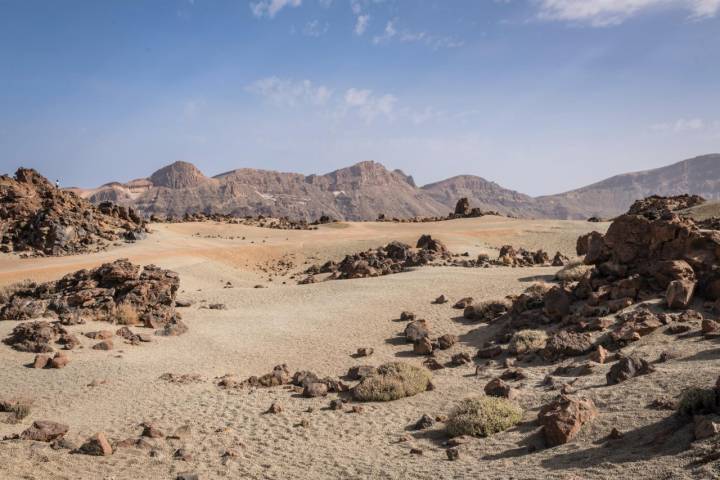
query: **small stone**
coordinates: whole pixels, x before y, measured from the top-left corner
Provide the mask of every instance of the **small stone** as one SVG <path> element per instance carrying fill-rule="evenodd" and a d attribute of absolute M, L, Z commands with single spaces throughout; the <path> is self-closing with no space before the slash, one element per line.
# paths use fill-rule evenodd
<path fill-rule="evenodd" d="M 435 299 L 433 303 L 438 304 L 443 304 L 448 302 L 448 299 L 444 296 L 446 295 L 441 295 Z"/>
<path fill-rule="evenodd" d="M 277 402 L 273 402 L 268 409 L 266 413 L 273 414 L 278 414 L 282 412 L 283 410 L 282 406 Z"/>
<path fill-rule="evenodd" d="M 432 427 L 435 422 L 433 418 L 426 414 L 424 414 L 412 427 L 413 430 L 424 430 Z"/>
<path fill-rule="evenodd" d="M 51 360 L 49 356 L 48 355 L 40 354 L 41 355 L 36 355 L 36 356 L 32 365 L 33 368 L 40 369 L 44 368 L 49 365 L 49 364 Z"/>
<path fill-rule="evenodd" d="M 106 339 L 92 346 L 92 349 L 99 350 L 108 351 L 113 349 L 113 341 L 110 339 Z"/>
<path fill-rule="evenodd" d="M 375 352 L 373 348 L 365 347 L 362 348 L 358 348 L 357 351 L 356 356 L 361 357 L 366 357 L 371 355 Z"/>
<path fill-rule="evenodd" d="M 104 433 L 103 432 L 99 432 L 87 440 L 78 450 L 82 453 L 87 455 L 102 456 L 107 456 L 112 455 L 113 451 Z"/>
<path fill-rule="evenodd" d="M 415 447 L 414 447 L 410 449 L 410 453 L 416 455 L 423 455 L 423 450 L 419 448 Z"/>
<path fill-rule="evenodd" d="M 459 456 L 459 449 L 457 448 L 450 448 L 446 450 L 446 453 L 448 460 L 453 461 L 458 460 Z"/>
<path fill-rule="evenodd" d="M 590 353 L 589 359 L 593 361 L 600 364 L 604 364 L 607 360 L 608 352 L 605 348 L 598 344 L 597 349 Z"/>
<path fill-rule="evenodd" d="M 142 425 L 143 429 L 141 436 L 145 437 L 154 438 L 160 438 L 164 437 L 164 435 L 157 426 L 151 423 L 146 423 Z"/>
<path fill-rule="evenodd" d="M 316 383 L 311 383 L 304 387 L 302 395 L 309 398 L 318 397 L 323 397 L 327 395 L 328 391 L 328 387 L 326 383 L 314 382 Z"/>

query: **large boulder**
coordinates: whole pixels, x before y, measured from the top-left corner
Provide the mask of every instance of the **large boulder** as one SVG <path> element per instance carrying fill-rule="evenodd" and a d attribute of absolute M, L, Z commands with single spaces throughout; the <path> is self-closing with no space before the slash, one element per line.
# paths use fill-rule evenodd
<path fill-rule="evenodd" d="M 645 359 L 634 355 L 621 358 L 618 362 L 614 364 L 606 375 L 607 385 L 614 385 L 627 380 L 633 377 L 648 374 L 655 370 L 653 368 Z"/>
<path fill-rule="evenodd" d="M 538 420 L 543 429 L 543 434 L 547 443 L 551 447 L 567 443 L 577 436 L 582 426 L 596 418 L 598 414 L 597 410 L 591 399 L 575 398 L 565 395 L 561 395 L 556 400 L 542 407 L 538 415 Z"/>

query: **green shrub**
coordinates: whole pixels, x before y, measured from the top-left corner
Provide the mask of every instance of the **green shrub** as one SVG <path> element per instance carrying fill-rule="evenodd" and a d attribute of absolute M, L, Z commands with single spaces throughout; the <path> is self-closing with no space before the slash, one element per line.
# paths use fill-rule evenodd
<path fill-rule="evenodd" d="M 681 396 L 678 406 L 678 412 L 682 415 L 689 415 L 713 413 L 718 411 L 718 395 L 714 388 L 691 388 L 684 391 Z"/>
<path fill-rule="evenodd" d="M 361 401 L 389 401 L 412 396 L 427 390 L 431 380 L 431 375 L 428 370 L 401 362 L 391 362 L 380 366 L 375 373 L 365 377 L 353 390 L 354 398 Z"/>
<path fill-rule="evenodd" d="M 484 396 L 464 399 L 451 411 L 446 426 L 448 433 L 452 436 L 468 435 L 485 437 L 505 430 L 517 424 L 521 421 L 523 413 L 522 409 L 512 402 L 504 398 Z"/>
<path fill-rule="evenodd" d="M 515 333 L 511 339 L 509 346 L 510 352 L 514 354 L 522 354 L 534 352 L 541 350 L 546 346 L 548 335 L 543 330 L 522 330 Z"/>

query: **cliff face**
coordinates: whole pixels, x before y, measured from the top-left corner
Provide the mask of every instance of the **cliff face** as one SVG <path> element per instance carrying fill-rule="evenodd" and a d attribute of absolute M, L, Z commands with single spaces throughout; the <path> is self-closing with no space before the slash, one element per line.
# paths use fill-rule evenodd
<path fill-rule="evenodd" d="M 418 188 L 412 177 L 399 170 L 390 171 L 379 163 L 368 161 L 322 175 L 309 175 L 243 168 L 224 173 L 211 178 L 207 177 L 192 164 L 177 162 L 159 170 L 147 178 L 135 180 L 126 184 L 111 183 L 84 194 L 95 203 L 109 200 L 126 206 L 132 206 L 144 214 L 181 216 L 186 213 L 209 212 L 243 215 L 287 216 L 294 219 L 316 220 L 323 213 L 337 219 L 354 220 L 374 220 L 380 213 L 390 217 L 443 216 L 454 210 L 458 198 L 467 197 L 472 207 L 520 217 L 574 219 L 585 219 L 592 216 L 608 218 L 625 212 L 634 201 L 652 195 L 698 194 L 710 200 L 720 200 L 720 154 L 697 157 L 657 169 L 614 176 L 606 180 L 564 193 L 534 198 L 506 188 L 477 176 L 464 175 L 454 177 Z"/>

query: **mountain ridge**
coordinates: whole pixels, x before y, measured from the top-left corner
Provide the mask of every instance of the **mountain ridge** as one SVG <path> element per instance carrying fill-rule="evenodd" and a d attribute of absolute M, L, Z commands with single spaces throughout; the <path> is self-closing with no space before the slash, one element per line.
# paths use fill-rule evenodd
<path fill-rule="evenodd" d="M 458 198 L 467 197 L 473 207 L 508 215 L 531 218 L 584 219 L 593 216 L 607 218 L 623 212 L 637 199 L 653 195 L 699 194 L 710 200 L 720 200 L 720 154 L 707 154 L 653 169 L 615 175 L 589 185 L 557 194 L 532 197 L 476 175 L 459 175 L 417 187 L 412 176 L 398 169 L 390 170 L 376 161 L 365 161 L 323 174 L 305 174 L 242 167 L 208 177 L 191 163 L 178 161 L 157 170 L 148 177 L 136 179 L 126 183 L 110 182 L 98 188 L 78 191 L 92 202 L 112 201 L 121 205 L 133 207 L 144 214 L 179 216 L 189 213 L 221 213 L 239 215 L 285 216 L 296 219 L 314 220 L 323 214 L 342 220 L 374 220 L 381 214 L 398 218 L 443 216 L 452 211 Z"/>

